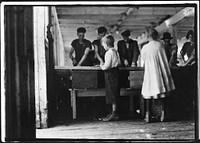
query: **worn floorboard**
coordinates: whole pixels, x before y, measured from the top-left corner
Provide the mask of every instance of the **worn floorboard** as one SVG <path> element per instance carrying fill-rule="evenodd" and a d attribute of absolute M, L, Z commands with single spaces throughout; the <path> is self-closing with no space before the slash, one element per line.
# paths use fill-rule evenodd
<path fill-rule="evenodd" d="M 146 123 L 144 120 L 140 119 L 131 119 L 127 120 L 125 120 L 112 122 L 90 121 L 86 120 L 66 121 L 68 122 L 61 124 L 63 125 L 58 125 L 51 128 L 45 129 L 37 129 L 36 132 L 36 137 L 39 138 L 45 138 L 52 139 L 50 138 L 72 139 L 194 139 L 195 129 L 195 124 L 194 120 L 175 121 L 171 122 L 162 122 Z"/>

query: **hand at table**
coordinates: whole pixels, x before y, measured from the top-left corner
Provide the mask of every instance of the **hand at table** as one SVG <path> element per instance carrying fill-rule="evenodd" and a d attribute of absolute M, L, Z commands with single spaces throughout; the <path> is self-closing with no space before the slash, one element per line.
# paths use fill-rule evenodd
<path fill-rule="evenodd" d="M 74 66 L 78 65 L 77 64 L 77 62 L 75 58 L 72 60 Z"/>
<path fill-rule="evenodd" d="M 129 66 L 128 61 L 126 60 L 124 60 L 124 64 L 125 66 Z"/>
<path fill-rule="evenodd" d="M 95 65 L 95 67 L 100 67 L 100 65 Z"/>
<path fill-rule="evenodd" d="M 183 67 L 187 66 L 186 65 L 186 63 L 182 63 L 178 66 Z"/>
<path fill-rule="evenodd" d="M 104 64 L 102 62 L 100 65 L 100 68 L 102 68 Z"/>
<path fill-rule="evenodd" d="M 134 63 L 132 63 L 131 67 L 136 67 L 138 66 Z"/>

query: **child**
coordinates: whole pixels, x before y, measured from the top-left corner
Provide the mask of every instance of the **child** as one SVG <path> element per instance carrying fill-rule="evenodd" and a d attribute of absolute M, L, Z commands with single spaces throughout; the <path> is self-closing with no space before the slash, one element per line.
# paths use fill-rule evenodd
<path fill-rule="evenodd" d="M 104 121 L 111 121 L 118 120 L 119 116 L 118 118 L 117 112 L 118 100 L 120 94 L 119 79 L 119 72 L 118 67 L 120 63 L 120 59 L 117 50 L 114 49 L 114 39 L 112 35 L 107 35 L 109 36 L 105 36 L 102 40 L 102 44 L 106 51 L 105 56 L 105 63 L 100 64 L 101 69 L 104 70 L 105 78 L 105 85 L 106 103 L 108 104 L 112 104 L 112 112 L 109 114 L 104 118 L 101 119 Z"/>
<path fill-rule="evenodd" d="M 149 41 L 148 44 L 144 45 L 141 51 L 141 58 L 143 59 L 144 63 L 144 78 L 142 88 L 142 94 L 144 99 L 146 99 L 146 110 L 145 121 L 150 122 L 151 111 L 150 110 L 150 99 L 158 99 L 160 100 L 162 105 L 161 106 L 160 121 L 164 121 L 165 117 L 165 111 L 164 100 L 166 96 L 168 96 L 171 91 L 175 89 L 175 86 L 173 81 L 166 54 L 164 44 L 158 40 L 158 33 L 155 29 L 149 28 L 146 31 L 147 40 Z"/>

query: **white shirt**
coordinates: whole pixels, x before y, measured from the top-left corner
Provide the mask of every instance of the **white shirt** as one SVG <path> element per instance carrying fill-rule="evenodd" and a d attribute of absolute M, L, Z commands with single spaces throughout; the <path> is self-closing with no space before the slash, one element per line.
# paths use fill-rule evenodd
<path fill-rule="evenodd" d="M 105 54 L 105 62 L 103 66 L 101 67 L 103 71 L 104 70 L 110 69 L 116 67 L 120 64 L 120 62 L 119 53 L 114 48 L 110 48 Z"/>

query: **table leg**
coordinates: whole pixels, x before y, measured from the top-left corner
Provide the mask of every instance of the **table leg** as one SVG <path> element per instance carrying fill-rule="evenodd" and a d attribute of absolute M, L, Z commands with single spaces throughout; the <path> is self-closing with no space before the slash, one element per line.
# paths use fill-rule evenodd
<path fill-rule="evenodd" d="M 143 97 L 141 95 L 140 98 L 140 114 L 144 119 L 145 115 L 145 101 Z"/>
<path fill-rule="evenodd" d="M 77 115 L 76 108 L 76 96 L 77 92 L 75 90 L 71 90 L 71 99 L 72 113 L 73 119 L 76 119 Z"/>
<path fill-rule="evenodd" d="M 129 95 L 129 103 L 130 107 L 129 105 L 130 109 L 129 108 L 130 112 L 130 113 L 134 113 L 134 106 L 133 99 L 133 95 Z"/>

